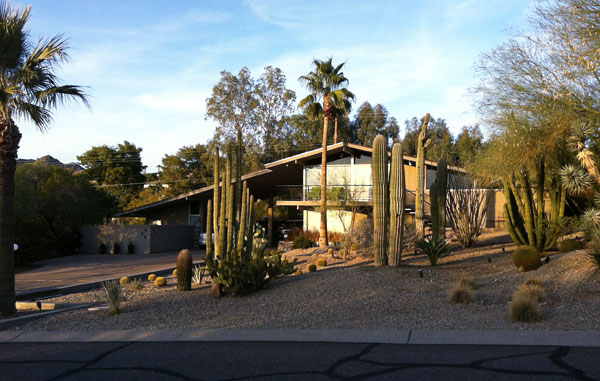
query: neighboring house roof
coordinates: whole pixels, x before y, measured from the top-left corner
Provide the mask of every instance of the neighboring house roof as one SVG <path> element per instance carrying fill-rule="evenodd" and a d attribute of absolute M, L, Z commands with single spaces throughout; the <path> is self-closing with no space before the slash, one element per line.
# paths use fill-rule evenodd
<path fill-rule="evenodd" d="M 265 164 L 265 169 L 242 176 L 242 180 L 248 182 L 254 193 L 279 185 L 292 185 L 296 183 L 302 185 L 302 170 L 305 163 L 311 161 L 320 160 L 322 153 L 322 149 L 318 148 L 310 151 Z M 185 201 L 191 199 L 203 199 L 212 197 L 214 185 L 210 185 L 166 200 L 163 200 L 145 205 L 116 214 L 116 217 L 122 217 L 140 215 L 148 211 L 155 209 L 159 209 L 172 204 Z M 341 153 L 346 153 L 352 155 L 363 154 L 372 155 L 372 148 L 351 143 L 342 142 L 327 146 L 327 155 L 333 155 Z M 417 158 L 404 156 L 404 162 L 416 163 Z M 449 166 L 448 169 L 458 172 L 465 172 L 465 170 L 459 167 Z M 427 165 L 433 167 L 437 167 L 437 163 L 426 160 Z"/>

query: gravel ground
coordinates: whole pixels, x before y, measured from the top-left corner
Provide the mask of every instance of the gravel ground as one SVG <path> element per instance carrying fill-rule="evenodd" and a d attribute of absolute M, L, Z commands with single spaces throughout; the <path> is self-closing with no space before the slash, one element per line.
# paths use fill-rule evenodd
<path fill-rule="evenodd" d="M 400 268 L 374 267 L 371 261 L 358 257 L 347 261 L 330 256 L 322 249 L 296 250 L 285 254 L 299 259 L 298 268 L 305 270 L 307 265 L 322 257 L 330 264 L 314 273 L 305 272 L 300 276 L 289 276 L 271 282 L 268 289 L 242 297 L 227 296 L 219 299 L 211 298 L 209 285 L 196 285 L 190 292 L 177 292 L 175 278 L 169 277 L 167 287 L 158 289 L 146 282 L 143 290 L 126 292 L 121 314 L 109 317 L 106 310 L 76 310 L 33 321 L 12 329 L 27 330 L 86 330 L 218 328 L 346 328 L 443 329 L 522 329 L 545 330 L 600 330 L 600 275 L 588 261 L 585 250 L 566 253 L 550 252 L 551 261 L 535 271 L 520 274 L 512 263 L 510 256 L 514 248 L 502 233 L 486 233 L 478 247 L 454 251 L 432 268 L 425 256 L 407 253 Z M 508 304 L 516 287 L 529 278 L 542 279 L 549 300 L 541 305 L 542 323 L 513 323 L 508 317 Z M 461 276 L 471 276 L 476 282 L 476 302 L 466 305 L 448 303 L 448 291 Z M 48 301 L 74 303 L 103 301 L 102 291 L 95 291 L 65 296 Z M 419 277 L 419 268 L 423 271 L 423 278 Z"/>

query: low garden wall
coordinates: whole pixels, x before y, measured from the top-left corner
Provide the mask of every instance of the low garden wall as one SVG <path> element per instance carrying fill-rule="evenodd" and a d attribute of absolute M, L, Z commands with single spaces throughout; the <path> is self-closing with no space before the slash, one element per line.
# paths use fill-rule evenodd
<path fill-rule="evenodd" d="M 120 254 L 127 254 L 129 243 L 133 245 L 134 253 L 139 254 L 148 254 L 167 251 L 177 251 L 183 249 L 191 249 L 194 244 L 194 228 L 190 225 L 85 225 L 80 228 L 82 236 L 82 242 L 79 252 L 81 254 L 100 254 L 102 243 L 106 248 L 106 253 L 110 254 L 113 250 L 114 243 L 118 245 L 118 250 Z"/>

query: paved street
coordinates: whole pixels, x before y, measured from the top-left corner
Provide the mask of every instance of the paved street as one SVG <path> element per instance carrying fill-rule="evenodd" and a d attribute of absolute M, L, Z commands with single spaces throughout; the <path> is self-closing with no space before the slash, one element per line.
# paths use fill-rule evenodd
<path fill-rule="evenodd" d="M 42 267 L 16 274 L 16 292 L 47 287 L 54 287 L 67 286 L 102 281 L 107 279 L 162 270 L 175 267 L 176 259 L 178 252 L 166 252 L 162 253 L 145 254 L 93 255 L 77 255 L 62 257 L 50 260 L 38 262 Z M 200 261 L 204 256 L 204 250 L 193 250 L 192 254 L 195 262 Z"/>
<path fill-rule="evenodd" d="M 338 379 L 406 379 L 415 380 L 482 379 L 507 380 L 566 379 L 587 380 L 600 379 L 600 348 L 541 346 L 415 345 L 273 342 L 144 342 L 127 343 L 96 342 L 92 343 L 0 343 L 0 373 L 4 380 L 140 380 L 194 380 L 269 379 L 315 380 Z"/>

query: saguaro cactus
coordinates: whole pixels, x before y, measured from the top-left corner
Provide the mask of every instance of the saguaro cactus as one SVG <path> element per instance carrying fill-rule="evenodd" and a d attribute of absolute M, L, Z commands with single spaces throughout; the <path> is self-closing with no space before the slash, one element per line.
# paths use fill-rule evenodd
<path fill-rule="evenodd" d="M 446 216 L 446 204 L 447 182 L 448 175 L 447 168 L 447 163 L 446 159 L 442 158 L 438 162 L 436 174 L 436 185 L 437 195 L 436 200 L 431 200 L 431 203 L 437 202 L 437 210 L 438 232 L 437 236 L 440 240 L 445 238 Z"/>
<path fill-rule="evenodd" d="M 403 160 L 403 152 L 401 143 L 395 143 L 392 149 L 392 158 L 390 180 L 390 230 L 389 232 L 390 242 L 388 258 L 388 265 L 396 267 L 399 266 L 402 252 L 402 247 L 404 224 L 405 190 L 405 182 Z"/>
<path fill-rule="evenodd" d="M 213 215 L 212 200 L 209 200 L 207 204 L 207 218 L 206 241 L 206 256 L 207 260 L 213 259 L 213 253 L 212 230 L 212 219 Z"/>
<path fill-rule="evenodd" d="M 425 176 L 426 172 L 425 161 L 425 149 L 430 145 L 431 141 L 430 139 L 426 139 L 427 127 L 430 119 L 430 115 L 428 112 L 425 117 L 418 137 L 417 148 L 417 184 L 415 200 L 415 214 L 416 230 L 418 238 L 423 238 L 425 233 L 424 214 L 424 208 Z"/>
<path fill-rule="evenodd" d="M 219 192 L 220 175 L 219 170 L 220 164 L 219 151 L 218 147 L 215 148 L 214 171 L 214 186 L 213 190 L 214 208 L 213 219 L 212 223 L 213 223 L 215 251 L 215 257 L 220 254 L 219 249 L 219 239 L 218 235 L 219 229 L 219 209 L 220 205 L 219 198 L 220 190 Z M 207 220 L 207 225 L 211 223 L 210 219 Z"/>
<path fill-rule="evenodd" d="M 374 234 L 374 258 L 375 266 L 381 266 L 387 264 L 387 255 L 386 251 L 387 245 L 387 234 L 389 210 L 388 178 L 387 173 L 387 156 L 388 156 L 385 138 L 380 135 L 375 138 L 373 143 L 372 166 L 373 188 L 373 196 Z"/>

